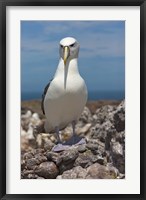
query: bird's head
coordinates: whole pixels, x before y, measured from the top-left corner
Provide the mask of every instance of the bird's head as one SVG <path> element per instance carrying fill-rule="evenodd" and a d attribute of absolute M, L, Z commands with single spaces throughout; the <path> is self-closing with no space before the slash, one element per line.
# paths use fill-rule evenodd
<path fill-rule="evenodd" d="M 63 38 L 60 42 L 60 55 L 64 61 L 64 64 L 65 66 L 67 61 L 78 57 L 79 49 L 79 44 L 75 38 L 69 37 L 65 37 L 67 38 Z"/>

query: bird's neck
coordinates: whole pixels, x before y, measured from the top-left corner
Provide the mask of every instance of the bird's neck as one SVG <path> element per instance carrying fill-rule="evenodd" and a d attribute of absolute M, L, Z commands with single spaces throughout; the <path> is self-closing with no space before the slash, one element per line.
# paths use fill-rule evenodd
<path fill-rule="evenodd" d="M 61 58 L 59 62 L 59 64 L 55 74 L 55 78 L 57 78 L 57 77 L 63 81 L 64 85 L 64 88 L 66 91 L 68 82 L 72 80 L 73 78 L 74 80 L 74 77 L 79 75 L 78 67 L 77 58 L 71 59 L 72 60 L 67 60 L 66 65 L 64 65 L 64 62 L 62 58 Z"/>
<path fill-rule="evenodd" d="M 59 76 L 63 75 L 61 76 L 70 76 L 74 75 L 79 74 L 78 67 L 78 63 L 77 58 L 71 59 L 72 60 L 67 60 L 66 65 L 64 65 L 64 62 L 62 58 L 61 58 L 59 62 L 58 68 L 57 68 L 56 72 L 55 77 L 59 75 Z"/>

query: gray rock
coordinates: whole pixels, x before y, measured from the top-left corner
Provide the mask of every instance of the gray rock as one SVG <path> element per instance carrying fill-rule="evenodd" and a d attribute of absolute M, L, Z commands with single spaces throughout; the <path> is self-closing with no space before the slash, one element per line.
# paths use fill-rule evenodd
<path fill-rule="evenodd" d="M 45 156 L 43 155 L 45 154 L 39 153 L 35 155 L 35 158 L 39 164 L 43 162 L 47 161 L 47 157 Z"/>
<path fill-rule="evenodd" d="M 76 130 L 77 134 L 77 135 L 81 135 L 84 136 L 89 132 L 92 125 L 91 123 L 88 123 L 82 127 L 77 127 L 77 132 Z"/>
<path fill-rule="evenodd" d="M 45 162 L 41 163 L 35 171 L 36 174 L 41 177 L 48 179 L 52 179 L 56 178 L 59 173 L 59 171 L 56 165 L 52 162 Z"/>
<path fill-rule="evenodd" d="M 39 154 L 40 153 L 44 153 L 46 151 L 42 148 L 36 148 L 38 149 L 33 149 L 32 151 L 33 155 Z"/>
<path fill-rule="evenodd" d="M 106 139 L 107 135 L 107 134 L 111 134 L 110 135 L 116 132 L 115 131 L 113 124 L 112 125 L 111 120 L 110 122 L 109 120 L 101 124 L 97 124 L 93 127 L 95 128 L 92 128 L 92 132 L 91 134 L 93 139 L 98 139 L 102 142 L 104 143 Z"/>
<path fill-rule="evenodd" d="M 47 155 L 48 161 L 53 161 L 58 167 L 62 161 L 62 158 L 59 153 L 52 152 L 48 152 Z"/>
<path fill-rule="evenodd" d="M 114 125 L 118 133 L 119 132 L 126 130 L 125 129 L 125 101 L 122 101 L 121 103 L 117 108 L 116 112 L 114 114 Z"/>
<path fill-rule="evenodd" d="M 86 150 L 86 145 L 84 143 L 83 145 L 79 145 L 77 149 L 79 153 L 82 153 L 86 151 L 87 149 Z"/>
<path fill-rule="evenodd" d="M 98 144 L 93 143 L 89 143 L 85 146 L 92 151 L 98 150 Z"/>
<path fill-rule="evenodd" d="M 30 169 L 35 169 L 38 164 L 38 162 L 36 158 L 33 158 L 26 160 L 26 165 L 27 169 L 32 170 Z"/>
<path fill-rule="evenodd" d="M 93 144 L 93 147 L 95 144 L 95 148 L 96 149 L 92 148 L 92 153 L 96 155 L 101 155 L 105 153 L 105 144 L 98 139 L 89 139 L 87 143 L 87 146 L 89 144 Z"/>
<path fill-rule="evenodd" d="M 92 163 L 88 158 L 84 157 L 82 156 L 83 155 L 79 156 L 76 160 L 74 164 L 74 166 L 81 166 L 82 168 L 86 168 L 92 164 Z"/>
<path fill-rule="evenodd" d="M 23 159 L 27 160 L 33 158 L 34 157 L 32 152 L 26 152 L 25 154 L 24 152 Z"/>
<path fill-rule="evenodd" d="M 85 152 L 80 154 L 79 155 L 74 164 L 74 166 L 80 166 L 84 168 L 86 168 L 93 164 L 93 163 L 97 162 L 98 158 L 98 156 L 93 154 L 90 150 L 89 150 Z"/>
<path fill-rule="evenodd" d="M 44 147 L 45 150 L 51 150 L 54 146 L 54 142 L 53 144 L 51 140 L 47 140 L 46 142 L 45 140 Z"/>
<path fill-rule="evenodd" d="M 117 133 L 114 127 L 115 126 L 111 126 L 107 131 L 107 133 L 105 139 L 105 150 L 109 150 L 110 148 L 110 143 L 112 138 L 115 138 Z"/>
<path fill-rule="evenodd" d="M 97 123 L 101 124 L 107 121 L 113 121 L 113 114 L 116 108 L 116 106 L 106 105 L 104 106 L 100 107 L 102 108 L 97 109 L 94 115 L 93 116 L 93 122 L 96 124 Z"/>
<path fill-rule="evenodd" d="M 121 131 L 123 132 L 117 132 L 116 136 L 115 137 L 117 138 L 115 138 L 117 142 L 121 143 L 121 145 L 122 143 L 124 147 L 125 145 L 125 131 Z"/>
<path fill-rule="evenodd" d="M 121 179 L 125 178 L 125 108 L 125 101 L 123 101 L 117 106 L 111 106 L 109 105 L 103 106 L 96 110 L 95 114 L 92 115 L 89 109 L 86 106 L 76 126 L 76 135 L 82 136 L 86 138 L 86 144 L 71 147 L 61 152 L 52 152 L 52 148 L 56 142 L 56 136 L 51 133 L 44 133 L 43 126 L 44 121 L 38 114 L 31 111 L 27 109 L 22 111 L 21 126 L 21 148 L 22 152 L 21 161 L 21 177 L 26 179 L 46 179 L 55 178 L 60 179 L 64 178 L 71 179 L 77 178 L 90 179 L 100 179 L 102 178 L 107 179 L 112 178 Z M 67 141 L 72 135 L 72 128 L 71 124 L 64 129 L 60 131 L 60 136 L 62 141 Z M 39 126 L 40 128 L 36 135 L 35 139 L 29 139 L 35 126 Z M 120 174 L 117 174 L 119 170 Z"/>
<path fill-rule="evenodd" d="M 85 179 L 87 174 L 87 173 L 86 169 L 84 169 L 80 166 L 78 166 L 73 168 L 70 170 L 66 170 L 68 171 L 63 172 L 63 174 L 59 176 L 57 176 L 57 179 Z"/>
<path fill-rule="evenodd" d="M 112 167 L 106 167 L 97 163 L 94 164 L 90 166 L 86 169 L 82 168 L 81 166 L 77 166 L 73 168 L 70 170 L 65 171 L 62 175 L 57 176 L 57 179 L 113 179 L 117 178 L 118 174 L 118 172 L 116 168 Z"/>
<path fill-rule="evenodd" d="M 72 162 L 78 157 L 78 153 L 77 149 L 73 148 L 70 149 L 65 151 L 60 154 L 61 158 L 62 158 L 62 162 L 66 163 L 67 164 Z"/>
<path fill-rule="evenodd" d="M 89 179 L 115 179 L 117 177 L 118 173 L 117 169 L 113 167 L 104 166 L 97 163 L 94 164 L 89 167 L 88 167 L 87 171 L 87 175 L 86 178 Z"/>
<path fill-rule="evenodd" d="M 72 148 L 70 149 L 65 151 L 61 153 L 60 152 L 60 156 L 62 160 L 62 162 L 61 162 L 59 167 L 60 173 L 62 173 L 67 170 L 71 169 L 73 166 L 75 161 L 79 154 L 77 150 L 78 149 Z"/>
<path fill-rule="evenodd" d="M 123 146 L 118 142 L 111 142 L 111 155 L 113 163 L 114 166 L 118 169 L 120 173 L 124 174 L 125 172 L 125 154 L 123 148 Z"/>
<path fill-rule="evenodd" d="M 84 109 L 81 115 L 79 120 L 83 123 L 85 124 L 88 123 L 92 122 L 92 116 L 91 112 L 88 107 L 84 107 Z"/>

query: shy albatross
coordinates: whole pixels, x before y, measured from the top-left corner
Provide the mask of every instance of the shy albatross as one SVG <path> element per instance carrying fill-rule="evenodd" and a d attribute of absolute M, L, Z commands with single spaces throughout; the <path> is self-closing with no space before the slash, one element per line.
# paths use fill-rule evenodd
<path fill-rule="evenodd" d="M 60 41 L 60 45 L 59 49 L 60 57 L 59 63 L 54 77 L 48 84 L 45 88 L 42 100 L 42 110 L 46 117 L 46 121 L 44 127 L 46 132 L 56 132 L 58 137 L 58 144 L 53 149 L 53 151 L 57 151 L 64 150 L 65 145 L 61 144 L 59 137 L 59 130 L 64 128 L 70 123 L 72 123 L 73 131 L 73 135 L 70 140 L 72 145 L 76 143 L 81 144 L 83 140 L 80 141 L 76 140 L 77 136 L 75 134 L 75 125 L 81 114 L 83 110 L 87 100 L 87 88 L 85 83 L 83 79 L 80 75 L 78 69 L 78 62 L 79 44 L 75 38 L 70 37 L 66 37 Z"/>

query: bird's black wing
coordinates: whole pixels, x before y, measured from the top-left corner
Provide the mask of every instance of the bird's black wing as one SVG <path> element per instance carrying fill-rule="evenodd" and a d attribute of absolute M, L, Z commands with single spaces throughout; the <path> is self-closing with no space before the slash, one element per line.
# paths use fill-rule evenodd
<path fill-rule="evenodd" d="M 46 86 L 42 95 L 41 107 L 43 114 L 45 114 L 44 107 L 44 102 L 45 96 L 50 85 L 52 80 L 54 79 L 51 79 L 50 81 Z"/>

